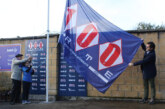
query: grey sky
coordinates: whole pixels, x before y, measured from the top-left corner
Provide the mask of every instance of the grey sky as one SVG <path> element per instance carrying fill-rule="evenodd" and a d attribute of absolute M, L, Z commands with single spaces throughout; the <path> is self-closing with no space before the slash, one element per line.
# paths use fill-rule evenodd
<path fill-rule="evenodd" d="M 0 38 L 12 37 L 21 36 L 21 37 L 25 36 L 42 35 L 46 33 L 47 27 L 47 0 L 0 0 L 0 15 L 1 13 L 0 22 Z M 159 25 L 161 24 L 165 24 L 165 6 L 164 8 L 165 1 L 163 0 L 85 0 L 88 4 L 100 14 L 112 23 L 125 30 L 130 30 L 134 29 L 137 24 L 142 21 L 148 23 L 148 22 Z M 64 11 L 66 0 L 50 0 L 50 32 L 53 33 L 60 32 L 61 27 L 64 13 Z"/>

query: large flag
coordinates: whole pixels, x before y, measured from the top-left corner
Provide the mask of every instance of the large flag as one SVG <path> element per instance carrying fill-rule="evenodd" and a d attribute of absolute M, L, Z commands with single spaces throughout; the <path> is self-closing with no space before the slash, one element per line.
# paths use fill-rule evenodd
<path fill-rule="evenodd" d="M 87 4 L 86 4 L 84 0 L 67 0 L 62 29 L 59 41 L 62 44 L 64 52 L 64 57 L 69 64 L 74 67 L 79 74 L 80 74 L 91 84 L 98 90 L 103 93 L 107 90 L 118 77 L 126 68 L 128 64 L 133 58 L 142 42 L 142 40 L 122 30 L 105 19 L 94 10 Z"/>

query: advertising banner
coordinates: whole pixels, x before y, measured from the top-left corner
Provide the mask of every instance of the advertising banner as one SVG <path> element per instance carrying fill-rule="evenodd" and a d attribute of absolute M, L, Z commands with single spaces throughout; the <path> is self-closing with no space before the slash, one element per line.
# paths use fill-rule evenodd
<path fill-rule="evenodd" d="M 64 59 L 64 54 L 62 49 L 61 47 L 60 57 L 59 72 L 60 72 L 59 75 L 59 88 L 57 89 L 59 89 L 58 93 L 59 91 L 59 96 L 87 96 L 87 85 L 86 85 L 87 83 L 81 75 L 79 75 L 73 67 L 67 64 L 67 63 Z"/>
<path fill-rule="evenodd" d="M 12 59 L 15 58 L 16 55 L 20 53 L 21 49 L 21 44 L 9 44 L 7 45 L 0 45 L 0 71 L 11 71 L 11 67 Z"/>
<path fill-rule="evenodd" d="M 46 92 L 46 39 L 40 39 L 38 40 L 30 40 L 26 41 L 25 48 L 25 55 L 27 58 L 30 54 L 33 58 L 32 63 L 32 68 L 36 69 L 35 70 L 34 76 L 33 74 L 32 77 L 32 84 L 30 93 L 33 94 L 45 94 Z"/>

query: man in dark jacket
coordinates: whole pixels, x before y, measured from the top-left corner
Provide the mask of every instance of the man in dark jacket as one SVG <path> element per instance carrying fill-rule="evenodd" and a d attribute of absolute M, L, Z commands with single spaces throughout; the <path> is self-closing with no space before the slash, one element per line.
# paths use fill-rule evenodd
<path fill-rule="evenodd" d="M 141 101 L 140 99 L 140 103 L 146 103 L 148 99 L 149 85 L 150 82 L 151 90 L 151 101 L 150 99 L 149 104 L 153 104 L 155 103 L 154 99 L 155 101 L 155 93 L 156 95 L 155 85 L 156 69 L 156 64 L 155 66 L 156 61 L 155 48 L 155 44 L 152 42 L 148 42 L 146 46 L 144 45 L 146 44 L 142 43 L 142 48 L 145 52 L 143 60 L 141 60 L 137 62 L 133 63 L 129 63 L 129 66 L 134 66 L 141 65 L 141 67 L 143 75 L 144 92 L 144 97 Z"/>

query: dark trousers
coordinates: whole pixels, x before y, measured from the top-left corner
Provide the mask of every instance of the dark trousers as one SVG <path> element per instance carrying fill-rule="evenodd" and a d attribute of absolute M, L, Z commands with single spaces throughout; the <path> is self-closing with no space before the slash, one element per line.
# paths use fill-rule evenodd
<path fill-rule="evenodd" d="M 21 86 L 21 81 L 12 79 L 12 84 L 11 97 L 11 102 L 19 102 L 20 100 Z"/>
<path fill-rule="evenodd" d="M 29 82 L 23 81 L 23 89 L 22 100 L 28 100 L 30 88 L 31 86 L 31 82 Z"/>
<path fill-rule="evenodd" d="M 149 85 L 150 83 L 151 91 L 151 99 L 155 99 L 156 92 L 155 85 L 155 78 L 150 78 L 152 79 L 144 79 L 143 83 L 144 85 L 144 99 L 148 100 L 146 99 L 148 99 L 149 89 Z"/>

